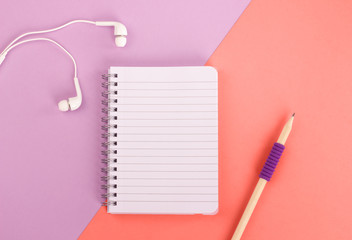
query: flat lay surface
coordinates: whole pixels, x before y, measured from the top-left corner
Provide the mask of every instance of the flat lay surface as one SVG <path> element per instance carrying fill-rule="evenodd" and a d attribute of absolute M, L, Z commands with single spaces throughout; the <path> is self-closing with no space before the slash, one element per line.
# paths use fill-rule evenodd
<path fill-rule="evenodd" d="M 348 1 L 313 0 L 305 1 L 253 0 L 235 24 L 238 17 L 249 1 L 178 1 L 42 1 L 2 1 L 1 32 L 0 44 L 2 48 L 18 35 L 27 31 L 44 29 L 59 25 L 73 19 L 112 20 L 124 22 L 129 31 L 127 47 L 119 49 L 115 47 L 111 30 L 82 24 L 47 35 L 59 41 L 78 59 L 78 74 L 84 94 L 84 102 L 78 112 L 60 113 L 56 106 L 58 101 L 74 94 L 72 63 L 60 50 L 48 43 L 32 43 L 19 47 L 9 54 L 0 69 L 2 112 L 0 120 L 0 239 L 171 239 L 230 239 L 254 188 L 260 171 L 284 124 L 292 112 L 296 112 L 295 122 L 285 150 L 272 179 L 267 185 L 241 239 L 352 239 L 350 224 L 352 220 L 351 193 L 352 150 L 350 146 L 352 115 L 350 108 L 352 83 L 351 65 L 352 61 L 352 3 Z M 100 207 L 100 135 L 101 97 L 100 76 L 111 66 L 179 66 L 204 64 L 215 67 L 219 75 L 219 213 L 213 216 L 119 215 L 107 214 L 106 207 Z"/>

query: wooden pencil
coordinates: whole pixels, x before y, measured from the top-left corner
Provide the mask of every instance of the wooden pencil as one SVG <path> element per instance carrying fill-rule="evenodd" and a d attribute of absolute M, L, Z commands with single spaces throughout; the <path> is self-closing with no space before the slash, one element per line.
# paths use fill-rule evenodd
<path fill-rule="evenodd" d="M 259 177 L 260 177 L 258 182 L 247 205 L 245 210 L 238 224 L 234 234 L 231 240 L 240 240 L 241 237 L 251 216 L 258 201 L 263 191 L 266 184 L 270 179 L 274 171 L 280 157 L 285 147 L 284 146 L 291 131 L 294 118 L 295 114 L 292 115 L 284 127 L 267 160 L 265 164 Z"/>

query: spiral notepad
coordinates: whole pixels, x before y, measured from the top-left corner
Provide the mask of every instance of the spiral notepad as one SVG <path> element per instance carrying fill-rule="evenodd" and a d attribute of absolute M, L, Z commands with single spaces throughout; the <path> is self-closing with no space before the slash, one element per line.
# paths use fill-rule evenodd
<path fill-rule="evenodd" d="M 109 213 L 126 214 L 216 214 L 218 207 L 218 93 L 217 71 L 211 67 L 111 67 L 108 74 L 103 76 L 103 111 L 106 115 L 102 118 L 104 134 L 103 153 L 104 157 L 102 161 L 108 166 L 102 170 L 107 174 L 101 178 L 105 181 L 103 187 L 107 192 L 102 196 L 107 199 L 104 203 L 107 207 Z"/>

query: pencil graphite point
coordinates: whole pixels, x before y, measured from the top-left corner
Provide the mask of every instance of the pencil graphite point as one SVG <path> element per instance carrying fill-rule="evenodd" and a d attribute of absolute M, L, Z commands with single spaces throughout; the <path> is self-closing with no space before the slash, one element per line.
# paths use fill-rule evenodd
<path fill-rule="evenodd" d="M 295 115 L 295 113 L 293 113 L 292 116 L 293 118 Z"/>

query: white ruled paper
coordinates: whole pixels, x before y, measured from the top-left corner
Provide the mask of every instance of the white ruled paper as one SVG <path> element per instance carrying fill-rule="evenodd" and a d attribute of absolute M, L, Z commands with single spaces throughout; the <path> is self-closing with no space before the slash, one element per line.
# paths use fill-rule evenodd
<path fill-rule="evenodd" d="M 117 194 L 109 197 L 109 202 L 117 202 L 117 206 L 108 205 L 108 213 L 143 214 L 216 214 L 218 207 L 218 90 L 217 71 L 211 67 L 111 67 L 108 74 L 118 76 L 110 78 L 109 93 L 110 91 L 109 116 L 110 133 L 109 142 L 110 176 L 109 185 L 117 188 L 109 188 L 107 192 Z"/>

